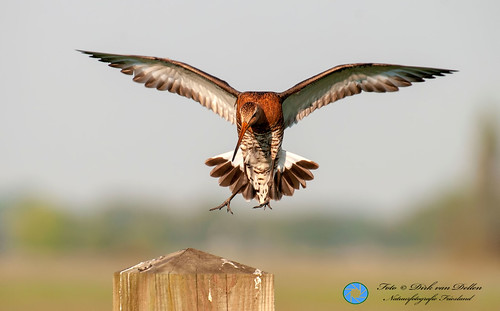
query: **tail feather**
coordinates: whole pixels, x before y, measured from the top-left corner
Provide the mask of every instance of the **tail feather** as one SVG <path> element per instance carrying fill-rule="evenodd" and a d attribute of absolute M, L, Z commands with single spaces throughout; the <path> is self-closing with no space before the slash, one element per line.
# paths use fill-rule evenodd
<path fill-rule="evenodd" d="M 246 186 L 240 191 L 245 200 L 249 201 L 253 199 L 253 198 L 257 199 L 257 194 L 251 183 L 247 182 Z"/>
<path fill-rule="evenodd" d="M 306 182 L 311 180 L 315 177 L 310 170 L 315 170 L 320 166 L 313 161 L 307 159 L 300 156 L 284 150 L 281 150 L 279 158 L 280 160 L 277 167 L 277 172 L 275 176 L 275 181 L 277 191 L 272 192 L 277 198 L 281 198 L 280 192 L 285 195 L 292 196 L 295 190 L 297 190 L 301 187 L 306 188 Z"/>
<path fill-rule="evenodd" d="M 244 172 L 244 166 L 241 148 L 237 153 L 234 161 L 230 161 L 233 155 L 233 150 L 213 157 L 206 160 L 205 163 L 208 166 L 215 166 L 210 173 L 210 176 L 215 177 L 219 177 L 219 185 L 225 187 L 229 187 L 233 194 L 236 192 L 241 193 L 245 200 L 249 201 L 255 197 L 256 193 L 249 181 Z"/>
<path fill-rule="evenodd" d="M 231 168 L 227 170 L 227 173 L 220 177 L 220 186 L 225 187 L 230 186 L 233 178 L 235 174 L 239 169 L 240 168 L 236 167 L 231 166 Z"/>
<path fill-rule="evenodd" d="M 232 193 L 234 193 L 240 189 L 246 184 L 248 184 L 248 180 L 242 170 L 237 170 L 237 171 L 231 182 L 230 189 Z M 251 198 L 247 199 L 250 200 Z"/>
<path fill-rule="evenodd" d="M 292 196 L 295 190 L 302 188 L 306 188 L 306 182 L 311 180 L 315 177 L 310 170 L 314 170 L 319 167 L 317 163 L 287 151 L 281 149 L 274 177 L 274 181 L 272 187 L 268 193 L 271 199 L 277 201 L 281 199 L 283 195 Z M 234 161 L 231 161 L 233 150 L 210 158 L 205 161 L 206 165 L 215 167 L 210 171 L 210 176 L 219 178 L 219 185 L 225 187 L 229 187 L 232 193 L 241 193 L 245 200 L 249 201 L 257 196 L 256 192 L 245 173 L 242 153 L 240 148 L 237 153 Z"/>
<path fill-rule="evenodd" d="M 281 192 L 281 187 L 279 183 L 282 177 L 282 172 L 279 170 L 277 170 L 275 176 L 273 184 L 270 192 L 270 196 L 272 200 L 278 201 L 282 198 L 283 194 L 282 190 Z"/>
<path fill-rule="evenodd" d="M 210 176 L 215 177 L 221 177 L 226 176 L 224 175 L 228 174 L 233 167 L 230 162 L 222 162 L 214 167 L 210 173 Z M 220 180 L 221 183 L 222 179 L 222 178 Z"/>

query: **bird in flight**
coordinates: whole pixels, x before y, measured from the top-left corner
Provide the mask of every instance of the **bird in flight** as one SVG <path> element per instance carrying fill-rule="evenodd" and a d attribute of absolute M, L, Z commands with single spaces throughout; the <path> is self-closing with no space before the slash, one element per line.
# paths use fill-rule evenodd
<path fill-rule="evenodd" d="M 248 201 L 254 199 L 258 201 L 257 207 L 270 207 L 270 200 L 279 201 L 283 195 L 290 196 L 301 187 L 306 188 L 306 182 L 315 178 L 311 172 L 319 167 L 317 163 L 287 151 L 281 148 L 284 130 L 293 125 L 317 109 L 348 96 L 366 92 L 393 92 L 417 82 L 455 72 L 455 70 L 373 63 L 361 63 L 336 66 L 301 82 L 283 92 L 241 92 L 234 89 L 226 82 L 194 67 L 181 62 L 165 58 L 80 51 L 121 70 L 124 74 L 133 75 L 133 81 L 143 83 L 146 87 L 178 94 L 194 100 L 237 126 L 238 139 L 234 150 L 207 159 L 205 164 L 214 167 L 210 173 L 211 177 L 218 177 L 220 186 L 229 187 L 232 195 L 218 206 L 209 210 L 219 210 L 225 207 L 231 213 L 230 202 L 239 192 Z"/>

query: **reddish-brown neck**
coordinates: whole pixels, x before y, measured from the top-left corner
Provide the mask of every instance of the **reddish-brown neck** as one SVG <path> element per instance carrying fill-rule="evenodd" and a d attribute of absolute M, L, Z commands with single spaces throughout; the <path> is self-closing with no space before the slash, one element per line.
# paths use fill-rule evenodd
<path fill-rule="evenodd" d="M 280 96 L 273 92 L 244 92 L 239 95 L 237 101 L 237 121 L 240 126 L 242 121 L 241 109 L 244 104 L 248 102 L 252 102 L 259 106 L 262 110 L 263 114 L 253 126 L 248 129 L 250 131 L 263 132 L 271 130 L 273 128 L 283 123 L 283 119 Z"/>

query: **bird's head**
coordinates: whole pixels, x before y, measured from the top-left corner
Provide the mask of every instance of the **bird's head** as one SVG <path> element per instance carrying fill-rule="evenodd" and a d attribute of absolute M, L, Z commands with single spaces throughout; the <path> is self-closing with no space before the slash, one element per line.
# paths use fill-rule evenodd
<path fill-rule="evenodd" d="M 232 161 L 234 161 L 237 151 L 241 143 L 243 137 L 248 128 L 259 122 L 259 121 L 264 115 L 262 108 L 257 104 L 253 102 L 246 102 L 240 107 L 241 126 L 239 134 L 238 140 L 233 156 Z"/>

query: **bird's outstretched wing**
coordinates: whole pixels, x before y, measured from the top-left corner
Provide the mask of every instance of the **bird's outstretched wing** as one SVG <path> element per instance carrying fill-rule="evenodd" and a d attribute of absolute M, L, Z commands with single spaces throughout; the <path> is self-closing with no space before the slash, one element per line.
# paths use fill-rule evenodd
<path fill-rule="evenodd" d="M 162 91 L 166 90 L 192 99 L 218 114 L 225 119 L 234 124 L 236 117 L 236 109 L 235 104 L 239 92 L 231 87 L 226 82 L 187 64 L 169 59 L 152 57 L 128 55 L 123 55 L 84 51 L 78 50 L 81 52 L 99 60 L 108 63 L 110 67 L 120 68 L 122 73 L 133 75 L 134 82 L 144 83 L 147 88 L 155 88 Z"/>
<path fill-rule="evenodd" d="M 405 66 L 386 64 L 364 63 L 337 66 L 310 78 L 279 94 L 283 100 L 282 105 L 285 127 L 291 126 L 310 114 L 313 111 L 335 101 L 343 98 L 347 96 L 358 94 L 362 91 L 371 92 L 392 92 L 396 91 L 401 87 L 409 86 L 414 82 L 421 82 L 425 79 L 429 79 L 456 71 L 454 70 Z"/>

